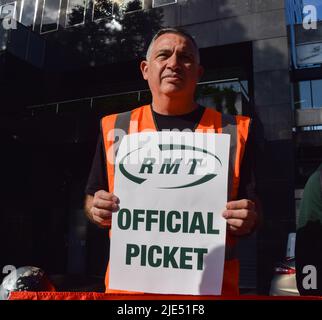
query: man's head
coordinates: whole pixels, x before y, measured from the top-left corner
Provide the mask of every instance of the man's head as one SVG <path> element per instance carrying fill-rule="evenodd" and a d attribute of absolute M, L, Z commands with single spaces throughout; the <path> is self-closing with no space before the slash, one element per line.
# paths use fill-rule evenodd
<path fill-rule="evenodd" d="M 166 28 L 159 31 L 154 37 L 151 42 L 147 52 L 146 60 L 141 62 L 141 69 L 144 79 L 148 81 L 153 98 L 165 96 L 170 97 L 188 97 L 193 100 L 194 93 L 196 85 L 203 72 L 200 62 L 198 48 L 193 38 L 185 32 L 178 29 L 170 28 Z"/>
<path fill-rule="evenodd" d="M 197 62 L 200 63 L 200 60 L 199 49 L 194 39 L 190 34 L 183 30 L 176 28 L 162 28 L 164 29 L 160 29 L 154 36 L 151 41 L 147 50 L 146 56 L 146 60 L 150 60 L 149 59 L 151 55 L 151 52 L 154 42 L 161 36 L 165 34 L 176 34 L 180 36 L 184 37 L 191 41 L 195 49 L 197 57 Z"/>

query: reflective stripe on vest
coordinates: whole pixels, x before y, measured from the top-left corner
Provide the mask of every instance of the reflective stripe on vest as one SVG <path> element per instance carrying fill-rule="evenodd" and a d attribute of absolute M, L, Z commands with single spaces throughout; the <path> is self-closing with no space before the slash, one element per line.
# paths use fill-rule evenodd
<path fill-rule="evenodd" d="M 228 177 L 228 201 L 237 200 L 240 174 L 240 167 L 248 135 L 248 131 L 250 122 L 250 118 L 241 116 L 224 115 L 210 108 L 206 108 L 199 123 L 196 127 L 195 132 L 209 132 L 209 130 L 216 133 L 230 134 L 229 170 Z M 109 187 L 109 191 L 113 193 L 114 187 L 114 164 L 118 149 L 124 135 L 148 130 L 157 131 L 152 112 L 150 105 L 146 105 L 127 112 L 103 117 L 101 125 L 106 156 L 106 165 Z M 237 256 L 236 243 L 236 239 L 226 233 L 226 246 L 225 259 L 227 262 L 227 269 L 225 264 L 224 274 L 228 273 L 228 261 L 232 261 L 234 271 L 237 275 L 237 280 L 232 281 L 238 290 L 238 262 L 234 263 Z M 225 291 L 225 278 L 223 284 L 223 292 Z M 235 288 L 226 292 L 236 292 Z M 229 263 L 229 269 L 231 270 L 231 263 Z"/>

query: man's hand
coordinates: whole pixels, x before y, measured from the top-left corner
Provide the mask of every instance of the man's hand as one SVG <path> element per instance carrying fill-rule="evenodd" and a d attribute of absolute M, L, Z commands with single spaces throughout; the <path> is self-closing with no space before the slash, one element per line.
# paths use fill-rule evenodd
<path fill-rule="evenodd" d="M 235 236 L 240 236 L 250 234 L 254 229 L 258 222 L 258 212 L 257 214 L 255 203 L 251 201 L 246 199 L 240 200 L 227 202 L 226 209 L 223 213 L 223 217 L 227 220 L 227 229 L 229 233 Z"/>
<path fill-rule="evenodd" d="M 105 228 L 111 226 L 112 213 L 119 210 L 119 199 L 113 193 L 109 193 L 103 190 L 99 190 L 92 196 L 87 195 L 85 203 L 85 210 L 89 219 L 100 227 Z"/>

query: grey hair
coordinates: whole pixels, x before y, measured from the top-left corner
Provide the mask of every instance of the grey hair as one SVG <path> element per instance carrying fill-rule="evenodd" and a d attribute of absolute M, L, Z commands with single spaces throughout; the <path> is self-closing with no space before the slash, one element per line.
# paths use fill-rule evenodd
<path fill-rule="evenodd" d="M 165 34 L 177 34 L 190 40 L 193 45 L 194 49 L 195 47 L 197 58 L 197 62 L 200 63 L 200 58 L 199 49 L 194 39 L 190 34 L 183 30 L 178 28 L 164 28 L 162 29 L 161 29 L 155 34 L 150 43 L 147 50 L 146 56 L 146 60 L 149 60 L 154 42 L 161 36 Z"/>

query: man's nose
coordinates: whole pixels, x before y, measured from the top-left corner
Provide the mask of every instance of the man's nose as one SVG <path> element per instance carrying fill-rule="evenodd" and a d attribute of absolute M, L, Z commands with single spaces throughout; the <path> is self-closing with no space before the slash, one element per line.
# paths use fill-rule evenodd
<path fill-rule="evenodd" d="M 176 54 L 172 54 L 168 59 L 168 64 L 167 62 L 168 67 L 174 70 L 178 69 L 180 66 L 179 58 Z"/>

